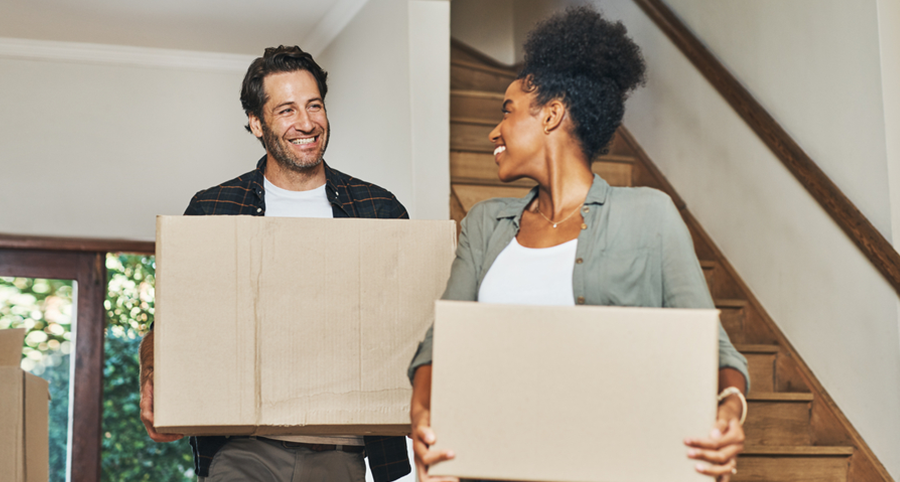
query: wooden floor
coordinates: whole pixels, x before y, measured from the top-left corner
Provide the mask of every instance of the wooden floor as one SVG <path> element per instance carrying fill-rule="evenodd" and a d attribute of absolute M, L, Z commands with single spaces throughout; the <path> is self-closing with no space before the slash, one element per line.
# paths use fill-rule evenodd
<path fill-rule="evenodd" d="M 679 208 L 692 234 L 696 251 L 717 307 L 722 311 L 721 320 L 732 341 L 749 360 L 752 386 L 748 399 L 749 409 L 745 427 L 747 438 L 746 449 L 739 459 L 738 472 L 732 481 L 809 482 L 863 482 L 892 480 L 848 424 L 836 406 L 711 240 L 688 211 L 679 197 L 628 132 L 621 127 L 612 142 L 608 153 L 594 162 L 593 170 L 614 186 L 651 186 L 667 192 Z M 506 184 L 499 181 L 488 134 L 502 117 L 500 109 L 505 89 L 516 76 L 510 68 L 504 68 L 468 48 L 454 44 L 451 56 L 451 217 L 459 222 L 476 202 L 494 197 L 522 197 L 534 184 L 526 180 Z"/>

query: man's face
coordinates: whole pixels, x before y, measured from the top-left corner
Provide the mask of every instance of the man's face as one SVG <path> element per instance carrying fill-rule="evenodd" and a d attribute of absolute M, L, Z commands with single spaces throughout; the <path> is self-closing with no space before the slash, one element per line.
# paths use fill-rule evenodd
<path fill-rule="evenodd" d="M 268 155 L 283 167 L 296 171 L 305 171 L 321 164 L 328 141 L 329 127 L 323 100 L 314 77 L 307 70 L 271 74 L 265 77 L 263 86 L 268 98 L 263 110 L 261 119 L 251 114 L 249 119 L 252 132 L 264 141 Z"/>

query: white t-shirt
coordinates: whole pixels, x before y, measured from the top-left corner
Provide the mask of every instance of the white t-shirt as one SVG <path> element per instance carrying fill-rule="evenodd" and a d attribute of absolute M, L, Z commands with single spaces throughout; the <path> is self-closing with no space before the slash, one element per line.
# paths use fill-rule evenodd
<path fill-rule="evenodd" d="M 514 237 L 507 246 L 497 257 L 486 274 L 479 288 L 478 301 L 490 303 L 536 305 L 574 306 L 573 275 L 577 245 L 577 238 L 562 244 L 547 248 L 529 248 L 521 246 Z"/>
<path fill-rule="evenodd" d="M 264 180 L 266 217 L 297 217 L 320 218 L 333 218 L 333 212 L 332 207 L 327 197 L 324 184 L 317 188 L 307 191 L 292 191 L 280 188 L 271 183 L 268 179 Z"/>
<path fill-rule="evenodd" d="M 297 217 L 320 218 L 333 218 L 333 213 L 332 207 L 327 198 L 324 184 L 317 188 L 307 191 L 292 191 L 279 188 L 266 179 L 264 180 L 266 217 Z M 317 444 L 352 445 L 364 445 L 363 436 L 276 436 L 265 436 L 270 439 L 300 443 Z"/>

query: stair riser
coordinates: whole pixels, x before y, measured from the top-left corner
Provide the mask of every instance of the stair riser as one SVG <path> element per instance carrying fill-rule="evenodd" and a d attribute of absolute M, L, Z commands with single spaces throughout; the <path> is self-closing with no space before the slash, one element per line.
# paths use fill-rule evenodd
<path fill-rule="evenodd" d="M 755 354 L 755 353 L 743 354 L 747 359 L 749 366 L 749 370 L 751 382 L 751 394 L 756 393 L 768 393 L 776 391 L 774 386 L 776 354 L 772 353 Z"/>
<path fill-rule="evenodd" d="M 506 90 L 515 77 L 496 74 L 491 72 L 487 72 L 451 64 L 451 89 L 480 90 L 501 93 L 505 93 Z"/>
<path fill-rule="evenodd" d="M 746 440 L 745 444 L 755 446 L 784 445 L 809 445 L 811 441 L 809 424 L 810 418 L 810 403 L 798 401 L 779 401 L 775 402 L 750 400 L 748 404 L 748 415 L 744 425 Z"/>
<path fill-rule="evenodd" d="M 489 140 L 489 135 L 493 128 L 489 126 L 451 122 L 450 129 L 450 144 L 451 150 L 455 150 L 474 151 L 488 153 L 492 153 L 494 148 L 493 143 Z"/>
<path fill-rule="evenodd" d="M 818 457 L 812 456 L 771 456 L 741 455 L 738 460 L 738 473 L 731 478 L 731 482 L 847 482 L 849 457 L 845 456 Z"/>
<path fill-rule="evenodd" d="M 460 151 L 451 153 L 450 163 L 451 175 L 451 183 L 471 183 L 490 184 L 502 186 L 513 186 L 531 187 L 536 183 L 528 178 L 508 183 L 504 183 L 498 179 L 498 168 L 493 155 L 486 153 Z M 632 164 L 625 162 L 601 160 L 593 162 L 592 169 L 613 186 L 631 186 Z"/>
<path fill-rule="evenodd" d="M 451 94 L 451 102 L 450 106 L 451 118 L 458 118 L 458 117 L 482 119 L 498 123 L 502 120 L 503 116 L 501 109 L 503 101 L 498 99 L 475 97 Z"/>

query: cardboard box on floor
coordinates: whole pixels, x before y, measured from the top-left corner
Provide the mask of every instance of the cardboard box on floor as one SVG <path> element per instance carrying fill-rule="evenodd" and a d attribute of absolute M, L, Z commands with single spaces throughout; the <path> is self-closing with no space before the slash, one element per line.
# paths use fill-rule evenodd
<path fill-rule="evenodd" d="M 49 404 L 49 390 L 47 381 L 21 370 L 20 365 L 25 329 L 0 330 L 0 475 L 1 480 L 13 482 L 47 482 L 49 475 L 48 414 Z"/>
<path fill-rule="evenodd" d="M 455 459 L 432 466 L 429 474 L 504 480 L 573 482 L 711 481 L 694 470 L 696 462 L 686 458 L 685 436 L 707 436 L 716 416 L 718 311 L 710 310 L 661 309 L 581 306 L 577 307 L 516 306 L 478 303 L 437 301 L 435 321 L 432 382 L 431 420 L 437 439 L 436 449 L 454 449 Z"/>
<path fill-rule="evenodd" d="M 237 216 L 160 217 L 157 226 L 157 267 L 154 376 L 155 426 L 161 432 L 206 435 L 222 434 L 237 435 L 368 434 L 397 435 L 408 434 L 411 387 L 404 373 L 433 317 L 434 302 L 444 290 L 455 251 L 456 233 L 453 221 L 273 218 Z"/>

